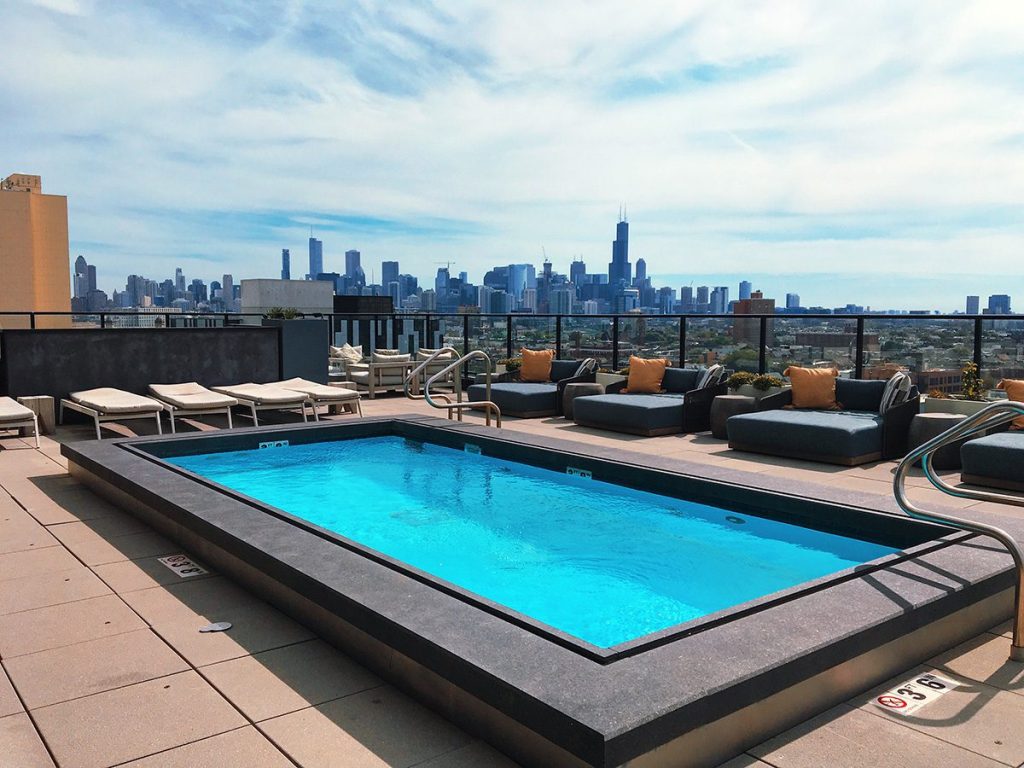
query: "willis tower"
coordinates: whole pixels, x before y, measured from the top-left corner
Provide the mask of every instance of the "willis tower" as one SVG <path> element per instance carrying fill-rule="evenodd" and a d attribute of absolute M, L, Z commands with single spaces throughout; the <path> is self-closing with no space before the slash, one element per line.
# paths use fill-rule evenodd
<path fill-rule="evenodd" d="M 609 266 L 609 283 L 613 290 L 621 284 L 628 286 L 631 284 L 631 266 L 628 259 L 628 221 L 623 211 L 620 211 L 620 218 L 616 228 L 616 237 L 612 245 L 612 260 Z"/>

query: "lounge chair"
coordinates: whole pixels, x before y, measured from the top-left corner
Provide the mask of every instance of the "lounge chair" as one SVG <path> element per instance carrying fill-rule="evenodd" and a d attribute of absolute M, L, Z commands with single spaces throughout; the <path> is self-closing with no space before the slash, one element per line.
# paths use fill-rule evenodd
<path fill-rule="evenodd" d="M 759 412 L 732 416 L 726 422 L 730 449 L 850 466 L 886 459 L 898 458 L 906 454 L 910 424 L 920 408 L 920 397 L 916 388 L 910 388 L 904 401 L 882 408 L 882 401 L 887 382 L 838 378 L 835 385 L 835 398 L 844 410 L 786 409 L 792 403 L 793 391 L 788 390 L 761 399 L 758 404 Z"/>
<path fill-rule="evenodd" d="M 32 426 L 36 448 L 40 448 L 38 418 L 34 412 L 12 398 L 4 396 L 0 398 L 0 430 L 6 430 Z"/>
<path fill-rule="evenodd" d="M 231 408 L 239 403 L 235 398 L 211 390 L 195 382 L 187 382 L 176 384 L 151 384 L 148 389 L 155 399 L 161 402 L 169 413 L 172 434 L 176 432 L 175 417 L 207 415 L 222 413 L 226 415 L 229 429 L 233 427 Z"/>
<path fill-rule="evenodd" d="M 490 400 L 498 406 L 503 416 L 509 415 L 521 418 L 534 418 L 558 415 L 562 413 L 564 389 L 569 383 L 595 382 L 597 362 L 590 358 L 583 360 L 552 360 L 549 382 L 498 382 L 491 385 Z M 480 402 L 487 399 L 486 384 L 471 384 L 468 390 L 469 402 Z"/>
<path fill-rule="evenodd" d="M 212 387 L 214 391 L 230 396 L 238 401 L 238 405 L 248 408 L 254 421 L 254 425 L 258 426 L 258 411 L 265 410 L 291 410 L 298 408 L 302 411 L 303 421 L 308 421 L 306 410 L 309 399 L 305 394 L 273 385 L 251 383 Z"/>
<path fill-rule="evenodd" d="M 378 350 L 372 353 L 369 362 L 347 364 L 347 380 L 355 384 L 357 391 L 366 391 L 370 399 L 374 399 L 377 392 L 386 391 L 403 391 L 407 374 L 415 364 L 411 359 L 411 354 L 398 354 L 396 350 Z"/>
<path fill-rule="evenodd" d="M 76 411 L 91 417 L 94 421 L 97 439 L 101 439 L 100 423 L 104 422 L 121 421 L 144 418 L 155 418 L 158 434 L 162 434 L 160 415 L 164 408 L 162 403 L 150 398 L 114 388 L 103 387 L 89 390 L 70 393 L 69 398 L 60 400 L 59 420 L 63 423 L 65 409 Z"/>
<path fill-rule="evenodd" d="M 727 387 L 721 380 L 724 370 L 719 366 L 712 370 L 704 368 L 666 368 L 662 382 L 664 392 L 655 394 L 620 392 L 627 386 L 625 381 L 610 385 L 604 395 L 589 395 L 576 398 L 573 403 L 574 423 L 583 426 L 651 437 L 686 432 L 709 431 L 711 404 L 716 396 L 727 392 Z"/>
<path fill-rule="evenodd" d="M 293 378 L 285 381 L 274 382 L 268 385 L 300 393 L 306 395 L 313 410 L 315 420 L 319 421 L 317 406 L 324 405 L 329 407 L 342 406 L 349 412 L 362 416 L 360 398 L 359 393 L 354 389 L 330 386 L 299 378 Z"/>

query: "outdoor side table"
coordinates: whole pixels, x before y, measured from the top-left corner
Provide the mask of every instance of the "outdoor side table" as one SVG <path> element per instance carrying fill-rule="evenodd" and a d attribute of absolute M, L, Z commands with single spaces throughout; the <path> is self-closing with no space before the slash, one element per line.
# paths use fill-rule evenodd
<path fill-rule="evenodd" d="M 36 414 L 41 434 L 54 434 L 56 425 L 54 400 L 52 396 L 41 395 L 39 396 L 25 396 L 17 398 L 18 402 L 31 410 Z M 29 428 L 20 428 L 19 435 L 26 436 L 29 432 Z"/>
<path fill-rule="evenodd" d="M 573 420 L 573 400 L 577 397 L 581 396 L 605 394 L 605 389 L 604 385 L 593 383 L 582 382 L 569 384 L 565 386 L 563 394 L 563 417 L 568 420 Z"/>
<path fill-rule="evenodd" d="M 909 429 L 908 438 L 908 451 L 920 446 L 966 419 L 967 415 L 948 413 L 919 413 L 914 416 Z M 960 451 L 961 446 L 970 438 L 958 440 L 954 443 L 944 446 L 932 454 L 931 465 L 934 469 L 941 470 L 957 469 L 961 468 Z M 974 437 L 981 437 L 980 433 Z M 920 461 L 915 463 L 920 466 Z"/>
<path fill-rule="evenodd" d="M 714 398 L 711 408 L 710 417 L 713 438 L 722 439 L 728 439 L 726 424 L 729 417 L 740 414 L 755 412 L 757 408 L 757 401 L 754 397 L 742 395 L 719 395 Z"/>

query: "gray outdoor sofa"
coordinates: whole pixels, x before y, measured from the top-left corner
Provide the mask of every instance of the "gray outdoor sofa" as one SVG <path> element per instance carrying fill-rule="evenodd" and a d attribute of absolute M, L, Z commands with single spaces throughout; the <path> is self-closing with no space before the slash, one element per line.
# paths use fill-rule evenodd
<path fill-rule="evenodd" d="M 626 381 L 609 386 L 606 394 L 577 397 L 573 403 L 573 415 L 576 425 L 646 436 L 664 435 L 682 432 L 698 432 L 710 429 L 710 409 L 715 396 L 727 393 L 727 386 L 716 376 L 702 388 L 698 386 L 706 372 L 706 368 L 666 368 L 662 383 L 663 393 L 653 394 L 634 394 L 621 392 L 626 386 Z"/>
<path fill-rule="evenodd" d="M 1024 491 L 1024 431 L 1000 431 L 980 438 L 969 440 L 960 447 L 962 470 L 961 479 L 963 483 L 1020 491 Z"/>
<path fill-rule="evenodd" d="M 549 382 L 523 382 L 513 381 L 491 383 L 491 400 L 500 408 L 502 416 L 512 416 L 522 418 L 533 418 L 560 415 L 562 411 L 563 393 L 566 386 L 571 383 L 595 382 L 597 362 L 590 358 L 583 360 L 553 360 Z M 467 391 L 469 402 L 480 402 L 486 399 L 486 385 L 481 383 L 471 384 Z"/>
<path fill-rule="evenodd" d="M 727 420 L 726 425 L 730 449 L 850 466 L 903 456 L 907 450 L 907 438 L 911 421 L 920 408 L 920 398 L 916 388 L 911 388 L 906 400 L 879 413 L 886 382 L 839 378 L 836 382 L 836 399 L 844 410 L 786 409 L 792 402 L 792 389 L 759 400 L 758 412 L 733 416 Z"/>

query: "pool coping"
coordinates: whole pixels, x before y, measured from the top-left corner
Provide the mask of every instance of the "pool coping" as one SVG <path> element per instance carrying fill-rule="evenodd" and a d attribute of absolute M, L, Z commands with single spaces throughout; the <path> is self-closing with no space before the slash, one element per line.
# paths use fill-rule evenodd
<path fill-rule="evenodd" d="M 241 502 L 184 479 L 180 474 L 123 449 L 132 445 L 184 439 L 180 435 L 85 442 L 61 447 L 74 471 L 115 487 L 171 521 L 171 534 L 184 528 L 332 611 L 354 626 L 527 728 L 586 765 L 612 766 L 649 753 L 684 733 L 705 726 L 776 693 L 999 594 L 1013 585 L 1009 556 L 973 538 L 818 591 L 603 664 L 351 551 L 338 556 L 337 546 L 276 518 L 272 524 L 238 514 Z M 476 440 L 499 439 L 503 445 L 546 449 L 593 466 L 610 459 L 625 469 L 642 467 L 697 481 L 706 479 L 806 497 L 810 484 L 743 471 L 511 432 L 497 433 L 480 426 L 418 416 L 396 416 L 312 425 L 269 426 L 237 430 L 229 434 L 284 439 L 303 430 L 340 430 L 353 434 L 378 432 L 392 421 L 423 426 Z M 844 501 L 823 500 L 881 512 L 878 496 L 829 488 Z M 198 441 L 219 432 L 186 437 Z M 197 539 L 185 535 L 182 544 L 195 544 Z M 864 689 L 878 681 L 864 680 Z"/>

